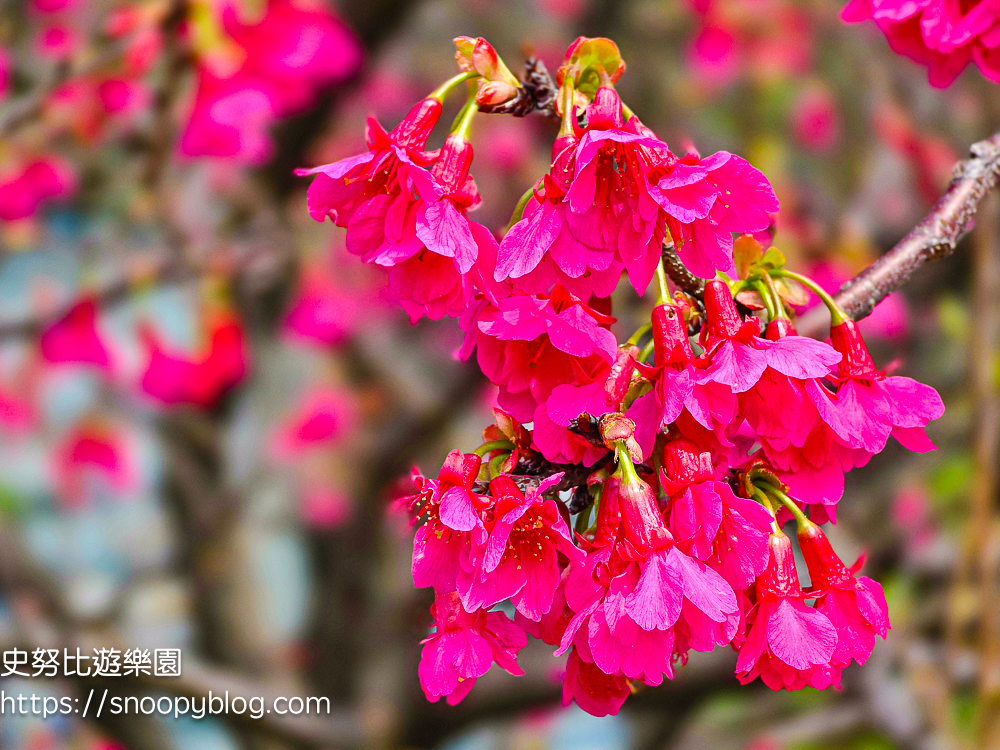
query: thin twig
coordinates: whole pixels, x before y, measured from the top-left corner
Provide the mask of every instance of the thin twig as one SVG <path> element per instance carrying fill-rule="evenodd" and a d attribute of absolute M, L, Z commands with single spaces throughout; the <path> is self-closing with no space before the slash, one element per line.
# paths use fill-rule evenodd
<path fill-rule="evenodd" d="M 869 315 L 880 301 L 906 283 L 915 271 L 927 263 L 949 256 L 971 227 L 972 221 L 980 202 L 1000 181 L 1000 132 L 971 146 L 969 158 L 957 164 L 949 187 L 922 222 L 886 254 L 841 287 L 834 299 L 852 319 L 859 320 Z M 799 334 L 814 336 L 821 334 L 826 323 L 826 312 L 821 305 L 800 318 L 797 324 Z"/>

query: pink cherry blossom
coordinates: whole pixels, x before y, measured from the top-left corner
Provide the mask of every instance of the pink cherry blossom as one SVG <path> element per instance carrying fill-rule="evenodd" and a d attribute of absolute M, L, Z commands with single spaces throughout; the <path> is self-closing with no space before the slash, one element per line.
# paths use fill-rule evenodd
<path fill-rule="evenodd" d="M 199 66 L 197 91 L 180 143 L 180 153 L 190 157 L 209 156 L 231 158 L 252 163 L 264 161 L 271 155 L 272 146 L 268 130 L 275 120 L 303 110 L 326 88 L 346 80 L 356 73 L 362 61 L 362 52 L 359 42 L 339 18 L 325 8 L 304 6 L 289 0 L 269 0 L 264 15 L 255 23 L 243 23 L 231 4 L 224 7 L 221 20 L 229 42 L 238 52 L 240 63 L 234 68 L 205 61 Z"/>
<path fill-rule="evenodd" d="M 272 453 L 281 460 L 289 460 L 313 449 L 334 444 L 350 435 L 356 421 L 356 407 L 351 394 L 335 388 L 318 388 L 305 394 L 298 405 L 279 427 L 272 441 Z"/>
<path fill-rule="evenodd" d="M 850 0 L 842 10 L 841 18 L 848 23 L 873 20 L 884 34 L 893 50 L 927 67 L 930 85 L 941 88 L 949 86 L 970 62 L 974 62 L 986 78 L 1000 84 L 1000 9 L 994 0 L 969 0 L 962 2 L 947 0 Z"/>
<path fill-rule="evenodd" d="M 551 609 L 555 592 L 560 582 L 561 564 L 577 565 L 583 562 L 584 552 L 574 545 L 569 528 L 555 500 L 543 498 L 543 494 L 558 483 L 563 474 L 555 474 L 523 493 L 509 476 L 500 476 L 491 480 L 489 488 L 494 501 L 493 516 L 485 543 L 471 552 L 474 565 L 457 573 L 457 587 L 465 610 L 489 609 L 503 600 L 510 599 L 519 613 L 529 620 L 538 621 Z"/>
<path fill-rule="evenodd" d="M 11 169 L 5 169 L 0 175 L 0 220 L 13 221 L 27 218 L 35 215 L 44 203 L 61 198 L 66 198 L 74 192 L 76 187 L 76 176 L 72 167 L 58 158 L 50 156 L 43 156 L 25 164 L 21 164 Z"/>
<path fill-rule="evenodd" d="M 757 601 L 747 620 L 752 623 L 737 660 L 736 673 L 741 683 L 746 684 L 759 676 L 771 690 L 800 689 L 807 685 L 820 689 L 827 687 L 832 681 L 839 686 L 839 673 L 828 670 L 838 642 L 837 631 L 826 615 L 806 605 L 798 579 L 790 540 L 783 533 L 775 532 L 770 539 L 770 556 L 767 568 L 756 584 Z"/>
<path fill-rule="evenodd" d="M 717 382 L 728 386 L 736 393 L 744 392 L 756 385 L 768 367 L 787 377 L 801 379 L 825 377 L 840 359 L 838 352 L 821 342 L 803 337 L 789 336 L 773 341 L 759 338 L 760 324 L 757 318 L 741 319 L 727 285 L 722 281 L 713 280 L 706 283 L 705 298 L 707 325 L 703 328 L 701 341 L 707 356 L 706 368 L 696 377 L 696 382 L 703 383 Z"/>
<path fill-rule="evenodd" d="M 53 364 L 90 364 L 107 371 L 112 367 L 111 356 L 97 329 L 96 305 L 93 299 L 85 298 L 76 303 L 65 315 L 45 329 L 39 339 L 40 352 L 46 361 Z"/>
<path fill-rule="evenodd" d="M 558 385 L 576 382 L 580 371 L 593 373 L 605 363 L 613 362 L 618 351 L 616 337 L 607 329 L 614 319 L 597 311 L 557 286 L 550 295 L 508 297 L 493 304 L 483 303 L 469 311 L 461 321 L 467 336 L 460 354 L 464 359 L 477 347 L 478 362 L 485 375 L 500 388 L 499 405 L 519 421 L 530 422 L 539 404 L 546 400 Z"/>
<path fill-rule="evenodd" d="M 527 643 L 527 635 L 503 613 L 480 610 L 472 614 L 465 611 L 456 593 L 438 593 L 431 608 L 436 630 L 424 640 L 418 671 L 421 686 L 428 700 L 434 702 L 444 696 L 449 705 L 456 705 L 470 692 L 477 679 L 488 672 L 494 661 L 503 669 L 514 675 L 524 674 L 517 663 L 517 654 Z"/>
<path fill-rule="evenodd" d="M 833 665 L 841 668 L 849 666 L 852 660 L 859 664 L 864 664 L 873 651 L 876 634 L 884 639 L 890 627 L 886 600 L 881 585 L 866 576 L 855 577 L 834 552 L 829 541 L 817 525 L 810 523 L 799 529 L 798 536 L 801 549 L 809 570 L 811 582 L 810 593 L 817 594 L 815 609 L 826 615 L 837 630 L 838 638 L 837 646 L 832 658 Z"/>
<path fill-rule="evenodd" d="M 87 480 L 94 475 L 102 477 L 109 487 L 119 492 L 128 491 L 135 481 L 127 440 L 116 430 L 108 426 L 94 423 L 83 423 L 74 428 L 60 443 L 53 456 L 55 478 L 60 497 L 69 505 L 75 506 L 83 502 L 88 484 Z"/>
<path fill-rule="evenodd" d="M 733 271 L 733 233 L 752 233 L 767 229 L 771 221 L 768 214 L 776 213 L 779 208 L 777 197 L 765 176 L 745 160 L 727 152 L 721 151 L 702 159 L 694 152 L 679 159 L 671 154 L 658 173 L 658 180 L 650 194 L 667 215 L 666 223 L 678 255 L 692 273 L 708 278 L 714 277 L 716 269 L 728 273 Z"/>
<path fill-rule="evenodd" d="M 482 547 L 486 543 L 487 531 L 479 513 L 493 504 L 491 498 L 477 494 L 472 489 L 482 462 L 478 455 L 451 451 L 436 479 L 426 479 L 414 470 L 412 479 L 416 493 L 402 498 L 401 502 L 409 511 L 415 522 L 422 518 L 423 522 L 415 534 L 412 561 L 412 574 L 416 588 L 434 587 L 437 592 L 455 592 L 458 575 L 464 569 L 469 570 L 468 552 L 472 546 Z"/>
<path fill-rule="evenodd" d="M 165 346 L 154 329 L 146 324 L 139 332 L 147 353 L 147 363 L 141 378 L 140 389 L 155 400 L 167 405 L 189 405 L 201 408 L 212 408 L 227 391 L 243 380 L 249 367 L 248 357 L 242 325 L 230 313 L 212 315 L 207 325 L 207 339 L 199 351 L 193 354 L 174 351 Z"/>

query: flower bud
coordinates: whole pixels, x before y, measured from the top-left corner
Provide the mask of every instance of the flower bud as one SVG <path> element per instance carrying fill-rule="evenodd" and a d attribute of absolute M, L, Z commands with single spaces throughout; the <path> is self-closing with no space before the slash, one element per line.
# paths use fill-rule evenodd
<path fill-rule="evenodd" d="M 756 583 L 756 590 L 759 598 L 768 597 L 779 597 L 798 596 L 802 595 L 792 547 L 790 539 L 782 532 L 771 533 L 769 541 L 769 557 L 768 566 L 758 579 Z"/>
<path fill-rule="evenodd" d="M 774 341 L 787 336 L 796 336 L 797 332 L 792 321 L 786 318 L 775 318 L 770 321 L 767 326 L 765 332 L 765 337 L 769 340 Z"/>
<path fill-rule="evenodd" d="M 653 310 L 651 319 L 654 348 L 654 364 L 660 366 L 669 363 L 690 361 L 695 358 L 687 333 L 687 329 L 684 318 L 679 306 L 673 303 L 665 303 L 656 306 Z"/>
<path fill-rule="evenodd" d="M 704 300 L 707 318 L 706 330 L 709 336 L 724 338 L 733 338 L 744 324 L 737 309 L 730 290 L 727 284 L 720 280 L 711 280 L 705 283 Z"/>
<path fill-rule="evenodd" d="M 443 107 L 441 102 L 434 98 L 427 98 L 414 105 L 400 123 L 389 134 L 396 143 L 404 148 L 422 149 L 441 115 Z"/>
<path fill-rule="evenodd" d="M 473 159 L 473 147 L 469 140 L 462 134 L 456 133 L 447 137 L 441 149 L 439 159 L 431 169 L 432 173 L 444 187 L 446 195 L 452 195 L 456 193 L 465 185 Z"/>
<path fill-rule="evenodd" d="M 623 442 L 630 458 L 638 463 L 642 461 L 642 452 L 634 437 L 635 423 L 631 418 L 616 412 L 611 412 L 601 416 L 598 422 L 598 428 L 604 445 L 613 450 L 618 442 Z"/>
<path fill-rule="evenodd" d="M 496 106 L 507 102 L 514 98 L 518 93 L 518 87 L 502 81 L 486 81 L 481 78 L 475 101 L 479 106 L 483 107 Z"/>
<path fill-rule="evenodd" d="M 850 319 L 846 319 L 842 323 L 832 326 L 830 334 L 832 346 L 842 355 L 842 359 L 838 366 L 838 372 L 843 377 L 868 378 L 874 377 L 877 373 L 873 360 L 865 343 L 856 322 Z"/>
<path fill-rule="evenodd" d="M 639 353 L 638 347 L 634 345 L 621 345 L 616 353 L 616 359 L 612 365 L 605 384 L 605 395 L 609 404 L 620 405 L 624 399 L 630 385 L 635 368 L 634 359 L 638 357 Z"/>
<path fill-rule="evenodd" d="M 828 539 L 820 527 L 810 521 L 799 528 L 797 536 L 801 550 L 809 571 L 812 588 L 821 589 L 850 582 L 853 577 L 847 567 L 834 551 Z"/>
<path fill-rule="evenodd" d="M 666 527 L 654 492 L 651 487 L 632 472 L 625 473 L 621 469 L 604 484 L 602 495 L 602 508 L 607 499 L 616 507 L 621 520 L 621 531 L 623 542 L 623 556 L 635 560 L 642 559 L 652 552 L 665 547 L 672 543 L 673 539 Z"/>

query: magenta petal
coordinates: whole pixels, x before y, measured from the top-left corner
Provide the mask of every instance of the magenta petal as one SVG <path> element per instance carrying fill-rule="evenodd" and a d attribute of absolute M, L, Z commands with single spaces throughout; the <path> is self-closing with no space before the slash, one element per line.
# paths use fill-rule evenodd
<path fill-rule="evenodd" d="M 776 605 L 767 624 L 767 641 L 773 654 L 791 667 L 801 670 L 829 662 L 837 643 L 837 632 L 826 616 L 801 602 L 790 598 L 782 598 Z"/>
<path fill-rule="evenodd" d="M 858 576 L 857 581 L 858 586 L 857 593 L 857 605 L 861 613 L 872 626 L 876 633 L 884 638 L 887 632 L 891 628 L 886 600 L 882 586 L 876 581 L 865 576 Z"/>
<path fill-rule="evenodd" d="M 418 214 L 416 225 L 416 235 L 430 251 L 446 257 L 454 258 L 459 272 L 465 274 L 471 269 L 477 258 L 478 247 L 474 239 L 467 219 L 461 215 L 450 200 L 444 199 L 425 206 Z"/>
<path fill-rule="evenodd" d="M 475 509 L 470 491 L 462 487 L 452 487 L 444 493 L 441 499 L 439 512 L 441 521 L 450 528 L 460 531 L 469 531 L 475 528 L 481 522 Z"/>
<path fill-rule="evenodd" d="M 625 598 L 625 611 L 643 630 L 666 629 L 675 623 L 680 613 L 682 601 L 682 581 L 678 561 L 673 558 L 673 549 L 669 558 L 664 552 L 652 553 L 644 562 L 639 580 L 633 592 Z"/>
<path fill-rule="evenodd" d="M 775 341 L 761 341 L 765 348 L 768 363 L 772 368 L 789 377 L 801 379 L 824 378 L 841 359 L 840 353 L 827 344 L 810 338 L 797 336 L 788 336 Z"/>
<path fill-rule="evenodd" d="M 671 502 L 670 528 L 678 540 L 686 541 L 691 555 L 701 560 L 706 560 L 711 555 L 713 541 L 718 530 L 722 519 L 722 502 L 714 487 L 714 481 L 693 484 Z"/>
<path fill-rule="evenodd" d="M 539 263 L 560 232 L 562 222 L 552 203 L 544 199 L 538 208 L 529 216 L 524 217 L 510 229 L 500 242 L 496 268 L 494 274 L 494 280 L 499 281 L 509 278 L 519 278 L 531 272 Z"/>
<path fill-rule="evenodd" d="M 677 562 L 682 575 L 684 596 L 688 600 L 708 617 L 716 622 L 722 622 L 729 618 L 727 616 L 739 610 L 733 590 L 721 575 L 700 561 L 685 555 L 675 548 L 669 553 Z"/>

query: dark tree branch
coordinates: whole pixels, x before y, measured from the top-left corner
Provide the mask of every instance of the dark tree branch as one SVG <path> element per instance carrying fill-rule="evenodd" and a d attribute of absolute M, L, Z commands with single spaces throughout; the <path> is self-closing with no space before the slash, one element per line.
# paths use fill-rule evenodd
<path fill-rule="evenodd" d="M 886 254 L 841 287 L 834 299 L 852 319 L 859 320 L 869 315 L 880 301 L 906 283 L 915 271 L 927 263 L 947 257 L 954 251 L 958 243 L 971 228 L 972 221 L 981 199 L 1000 182 L 1000 132 L 973 145 L 970 150 L 970 157 L 957 165 L 949 187 L 922 222 Z M 800 334 L 814 336 L 823 332 L 827 312 L 820 306 L 802 317 L 797 325 Z"/>
<path fill-rule="evenodd" d="M 676 252 L 674 245 L 668 241 L 663 244 L 662 258 L 666 273 L 679 289 L 687 293 L 700 298 L 704 290 L 705 280 L 691 273 L 683 264 Z"/>

